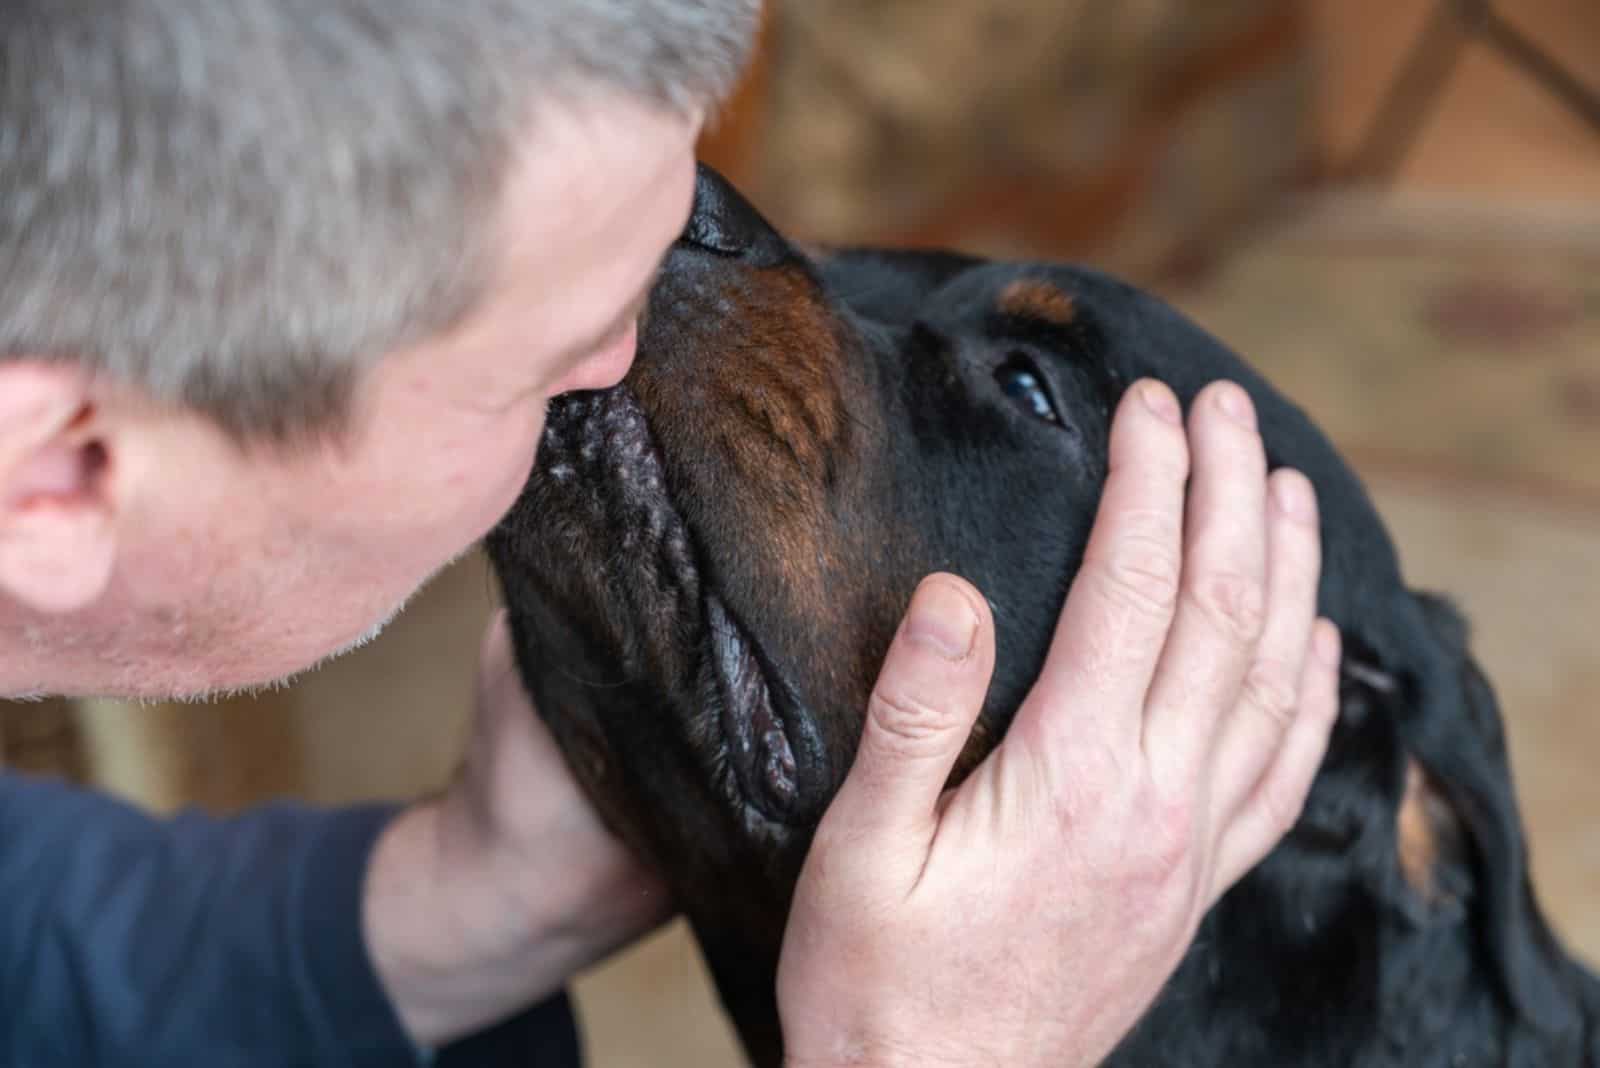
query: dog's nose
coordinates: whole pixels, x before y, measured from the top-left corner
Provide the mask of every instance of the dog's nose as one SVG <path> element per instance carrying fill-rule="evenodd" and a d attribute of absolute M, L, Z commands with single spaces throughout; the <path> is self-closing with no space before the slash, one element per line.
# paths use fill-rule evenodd
<path fill-rule="evenodd" d="M 696 184 L 692 212 L 680 239 L 683 243 L 718 254 L 765 262 L 775 262 L 782 257 L 784 246 L 782 240 L 772 228 L 732 185 L 710 168 L 701 163 L 697 168 Z"/>

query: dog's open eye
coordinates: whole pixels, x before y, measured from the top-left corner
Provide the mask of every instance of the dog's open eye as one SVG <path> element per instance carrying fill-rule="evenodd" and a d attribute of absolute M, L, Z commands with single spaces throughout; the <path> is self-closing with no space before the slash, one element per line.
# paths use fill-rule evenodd
<path fill-rule="evenodd" d="M 1029 414 L 1043 421 L 1059 425 L 1061 421 L 1042 375 L 1032 361 L 1025 356 L 1013 354 L 995 372 L 996 379 L 1002 389 L 1011 400 Z"/>

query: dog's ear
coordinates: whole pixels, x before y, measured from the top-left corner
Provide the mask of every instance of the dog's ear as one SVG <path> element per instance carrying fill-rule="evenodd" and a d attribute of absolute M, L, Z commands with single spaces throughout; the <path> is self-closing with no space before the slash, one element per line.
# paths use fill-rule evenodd
<path fill-rule="evenodd" d="M 1437 692 L 1412 695 L 1426 711 L 1408 744 L 1414 756 L 1399 816 L 1399 844 L 1402 871 L 1415 888 L 1448 892 L 1448 865 L 1453 860 L 1466 864 L 1481 906 L 1475 912 L 1486 950 L 1497 965 L 1508 999 L 1530 1023 L 1556 1034 L 1582 1026 L 1567 990 L 1569 975 L 1565 958 L 1538 905 L 1530 879 L 1524 833 L 1518 810 L 1499 707 L 1493 690 L 1471 654 L 1467 622 L 1449 601 L 1437 596 L 1417 594 L 1418 605 L 1440 653 L 1439 665 L 1454 677 L 1438 680 Z M 1436 698 L 1453 692 L 1457 697 L 1453 711 Z"/>

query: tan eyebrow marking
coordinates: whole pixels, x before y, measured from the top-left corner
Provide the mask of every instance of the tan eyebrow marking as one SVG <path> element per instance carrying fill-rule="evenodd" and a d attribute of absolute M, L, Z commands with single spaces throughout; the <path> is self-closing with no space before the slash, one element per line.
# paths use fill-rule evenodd
<path fill-rule="evenodd" d="M 1062 326 L 1072 324 L 1076 313 L 1073 298 L 1051 283 L 1036 279 L 1021 279 L 1010 283 L 999 293 L 998 308 L 1003 314 L 1040 320 Z"/>

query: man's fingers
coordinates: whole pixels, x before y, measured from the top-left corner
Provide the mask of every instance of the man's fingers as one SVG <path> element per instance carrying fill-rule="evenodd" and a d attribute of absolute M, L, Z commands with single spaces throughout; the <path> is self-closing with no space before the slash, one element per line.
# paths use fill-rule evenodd
<path fill-rule="evenodd" d="M 1120 403 L 1111 430 L 1109 472 L 1082 566 L 1073 581 L 1043 670 L 1013 729 L 1039 741 L 1050 752 L 1068 756 L 1091 729 L 1105 745 L 1132 744 L 1139 738 L 1144 701 L 1172 619 L 1180 575 L 1184 487 L 1190 468 L 1179 402 L 1167 385 L 1148 379 L 1131 386 Z M 1060 710 L 1070 704 L 1075 713 L 1070 724 Z"/>
<path fill-rule="evenodd" d="M 1300 815 L 1312 783 L 1324 757 L 1339 708 L 1340 637 L 1337 628 L 1325 618 L 1315 624 L 1311 655 L 1306 657 L 1297 710 L 1275 758 L 1245 804 L 1226 827 L 1219 848 L 1212 903 L 1277 846 Z"/>
<path fill-rule="evenodd" d="M 1185 523 L 1185 545 L 1179 601 L 1170 636 L 1153 680 L 1145 723 L 1145 752 L 1164 770 L 1198 773 L 1203 755 L 1210 752 L 1219 719 L 1232 710 L 1262 634 L 1266 610 L 1265 533 L 1266 459 L 1249 395 L 1235 383 L 1218 382 L 1201 391 L 1191 408 L 1190 429 L 1194 471 Z"/>
<path fill-rule="evenodd" d="M 1320 540 L 1315 494 L 1310 482 L 1300 472 L 1281 468 L 1270 477 L 1267 512 L 1268 563 L 1266 624 L 1254 661 L 1249 669 L 1236 711 L 1224 718 L 1213 761 L 1211 803 L 1217 826 L 1222 826 L 1251 793 L 1278 752 L 1300 701 L 1316 609 L 1320 564 Z"/>
<path fill-rule="evenodd" d="M 950 575 L 936 575 L 922 581 L 892 644 L 871 697 L 855 762 L 826 816 L 830 832 L 877 839 L 883 845 L 924 857 L 936 822 L 936 805 L 982 706 L 994 664 L 993 624 L 984 599 L 967 583 Z"/>

